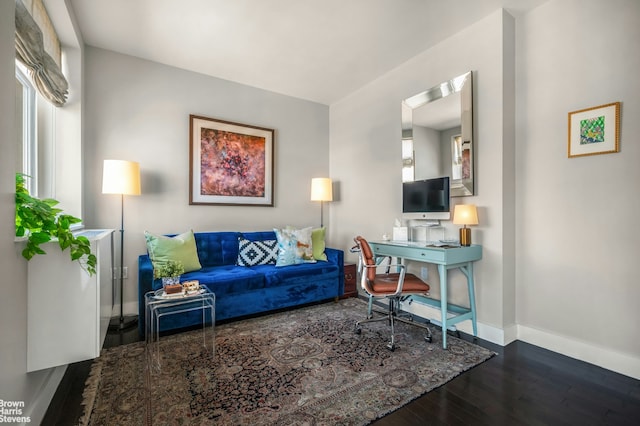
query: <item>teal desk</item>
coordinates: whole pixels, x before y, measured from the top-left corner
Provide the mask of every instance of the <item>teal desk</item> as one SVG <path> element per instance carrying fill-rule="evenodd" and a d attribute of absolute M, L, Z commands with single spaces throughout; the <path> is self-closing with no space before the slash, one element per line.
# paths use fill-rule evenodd
<path fill-rule="evenodd" d="M 375 256 L 389 256 L 397 258 L 399 263 L 404 259 L 433 264 L 437 265 L 440 281 L 440 291 L 441 297 L 439 301 L 428 297 L 418 296 L 411 297 L 418 302 L 440 309 L 442 330 L 443 348 L 447 349 L 446 338 L 446 331 L 449 327 L 466 320 L 472 320 L 473 334 L 477 337 L 477 325 L 474 284 L 473 263 L 482 258 L 482 248 L 479 244 L 467 247 L 446 248 L 429 246 L 424 242 L 375 241 L 377 242 L 369 242 Z M 459 269 L 466 277 L 470 304 L 469 308 L 459 306 L 448 303 L 448 283 L 447 273 L 448 269 Z"/>

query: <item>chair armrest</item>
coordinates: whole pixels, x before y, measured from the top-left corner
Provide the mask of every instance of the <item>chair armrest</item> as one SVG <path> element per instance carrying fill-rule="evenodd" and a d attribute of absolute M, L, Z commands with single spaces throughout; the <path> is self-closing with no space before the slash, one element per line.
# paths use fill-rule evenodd
<path fill-rule="evenodd" d="M 386 270 L 385 274 L 376 274 L 379 275 L 384 275 L 389 274 L 389 269 L 392 267 L 396 267 L 398 271 L 399 275 L 396 288 L 396 292 L 387 296 L 399 296 L 402 292 L 404 282 L 404 278 L 406 273 L 406 265 L 400 264 L 390 264 L 386 266 Z M 383 265 L 378 264 L 373 265 L 363 265 L 364 268 L 372 268 L 377 269 Z M 363 275 L 367 273 L 363 271 Z"/>
<path fill-rule="evenodd" d="M 370 268 L 383 268 L 383 266 L 386 270 L 386 274 L 387 272 L 388 274 L 391 267 L 395 267 L 400 270 L 406 269 L 406 265 L 402 264 L 395 264 L 391 263 L 387 265 L 378 264 L 372 265 L 364 265 L 365 267 Z"/>

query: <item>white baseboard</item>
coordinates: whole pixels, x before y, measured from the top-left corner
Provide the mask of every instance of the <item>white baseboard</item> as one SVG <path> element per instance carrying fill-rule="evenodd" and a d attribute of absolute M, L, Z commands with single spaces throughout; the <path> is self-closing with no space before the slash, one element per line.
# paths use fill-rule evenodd
<path fill-rule="evenodd" d="M 29 417 L 29 424 L 41 424 L 43 419 L 57 389 L 67 369 L 67 365 L 63 365 L 49 369 L 46 377 L 42 385 L 34 396 L 32 403 L 25 407 L 24 417 Z"/>
<path fill-rule="evenodd" d="M 518 327 L 515 323 L 510 326 L 506 327 L 503 331 L 503 346 L 505 346 L 517 340 L 518 340 Z"/>
<path fill-rule="evenodd" d="M 593 345 L 589 343 L 554 334 L 544 331 L 524 326 L 519 325 L 517 334 L 519 340 L 595 365 L 636 379 L 640 379 L 640 359 L 626 354 L 611 350 L 607 348 Z"/>
<path fill-rule="evenodd" d="M 422 304 L 417 301 L 414 301 L 410 304 L 406 303 L 402 303 L 402 310 L 426 319 L 434 319 L 439 320 L 441 317 L 441 311 L 431 306 Z M 478 322 L 477 325 L 478 337 L 484 340 L 504 346 L 506 344 L 511 342 L 506 340 L 504 331 L 498 328 Z M 456 329 L 473 336 L 473 329 L 471 321 L 464 321 L 455 325 Z"/>
<path fill-rule="evenodd" d="M 563 355 L 596 365 L 601 367 L 640 380 L 640 358 L 584 342 L 532 328 L 514 324 L 504 329 L 477 322 L 478 338 L 500 345 L 505 346 L 517 339 Z M 441 315 L 439 310 L 430 306 L 414 302 L 410 304 L 402 303 L 403 310 L 423 318 L 432 319 L 439 319 Z M 468 334 L 473 335 L 471 321 L 465 321 L 455 325 L 457 329 Z"/>

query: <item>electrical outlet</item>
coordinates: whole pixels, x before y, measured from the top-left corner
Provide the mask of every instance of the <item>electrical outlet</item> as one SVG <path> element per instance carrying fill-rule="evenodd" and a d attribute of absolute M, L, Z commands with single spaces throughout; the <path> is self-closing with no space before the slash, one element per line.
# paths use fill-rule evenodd
<path fill-rule="evenodd" d="M 428 278 L 428 268 L 426 267 L 421 267 L 421 278 L 426 281 Z"/>
<path fill-rule="evenodd" d="M 112 270 L 112 279 L 120 279 L 120 268 L 118 267 L 114 267 Z M 123 269 L 123 279 L 128 279 L 128 267 L 125 266 Z"/>

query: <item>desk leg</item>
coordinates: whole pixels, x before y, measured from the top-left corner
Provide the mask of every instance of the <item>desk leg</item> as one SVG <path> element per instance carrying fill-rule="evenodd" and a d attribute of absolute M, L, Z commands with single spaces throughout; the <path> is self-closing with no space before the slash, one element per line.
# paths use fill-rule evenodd
<path fill-rule="evenodd" d="M 473 266 L 473 262 L 469 262 L 467 268 L 467 278 L 469 295 L 469 299 L 470 307 L 472 315 L 472 321 L 473 333 L 476 338 L 477 336 L 477 324 L 476 311 L 474 281 Z"/>
<path fill-rule="evenodd" d="M 473 335 L 477 338 L 477 322 L 475 300 L 475 291 L 473 269 L 473 262 L 468 262 L 467 265 L 459 268 L 460 270 L 465 276 L 467 280 L 469 302 L 472 319 Z"/>
<path fill-rule="evenodd" d="M 440 292 L 441 310 L 442 344 L 444 349 L 447 349 L 447 331 L 448 327 L 447 322 L 448 301 L 447 294 L 447 269 L 445 265 L 440 265 L 439 263 L 438 267 L 440 282 Z"/>

